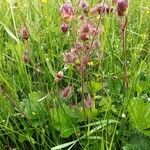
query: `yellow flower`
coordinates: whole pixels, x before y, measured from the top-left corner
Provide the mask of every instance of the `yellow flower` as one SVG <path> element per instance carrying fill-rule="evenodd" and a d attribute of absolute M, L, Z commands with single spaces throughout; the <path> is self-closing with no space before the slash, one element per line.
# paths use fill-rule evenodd
<path fill-rule="evenodd" d="M 47 0 L 41 0 L 42 3 L 47 3 Z"/>

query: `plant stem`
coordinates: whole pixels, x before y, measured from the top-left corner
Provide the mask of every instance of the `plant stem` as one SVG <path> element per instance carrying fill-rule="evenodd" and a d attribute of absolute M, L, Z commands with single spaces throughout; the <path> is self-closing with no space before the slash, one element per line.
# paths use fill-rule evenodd
<path fill-rule="evenodd" d="M 123 76 L 124 82 L 124 86 L 127 90 L 128 88 L 129 83 L 127 71 L 126 60 L 126 35 L 127 23 L 128 21 L 126 16 L 125 21 L 125 23 L 122 19 L 121 22 L 121 28 L 122 42 L 122 49 L 123 63 L 124 77 Z"/>

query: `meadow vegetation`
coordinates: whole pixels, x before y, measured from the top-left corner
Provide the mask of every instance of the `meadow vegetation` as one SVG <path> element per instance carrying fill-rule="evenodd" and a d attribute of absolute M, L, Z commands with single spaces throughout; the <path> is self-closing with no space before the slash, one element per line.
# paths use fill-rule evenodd
<path fill-rule="evenodd" d="M 61 0 L 0 0 L 0 104 L 0 149 L 17 150 L 50 150 L 64 149 L 69 150 L 150 150 L 150 68 L 149 64 L 150 60 L 149 52 L 150 48 L 150 2 L 147 0 L 96 0 L 73 0 L 69 1 Z"/>

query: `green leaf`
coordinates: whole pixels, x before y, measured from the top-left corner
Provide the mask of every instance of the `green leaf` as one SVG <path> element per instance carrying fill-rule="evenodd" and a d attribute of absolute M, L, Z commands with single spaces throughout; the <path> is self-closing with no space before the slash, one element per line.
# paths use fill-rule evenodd
<path fill-rule="evenodd" d="M 72 145 L 78 141 L 76 140 L 74 140 L 74 141 L 63 144 L 57 146 L 52 148 L 51 150 L 59 150 L 63 148 L 65 148 L 71 145 Z"/>
<path fill-rule="evenodd" d="M 40 100 L 42 96 L 43 97 L 41 92 L 33 92 L 29 94 L 29 98 L 28 99 L 24 99 L 23 102 L 23 104 L 22 104 L 24 108 L 24 110 L 27 115 L 32 121 L 36 126 L 42 123 L 43 122 L 46 115 L 46 112 L 44 110 L 44 106 L 42 102 L 39 102 L 39 98 Z"/>
<path fill-rule="evenodd" d="M 52 122 L 53 127 L 57 130 L 60 131 L 60 136 L 64 138 L 66 138 L 77 132 L 79 132 L 79 127 L 78 127 L 76 119 L 74 119 L 74 118 L 70 116 L 68 112 L 69 112 L 69 106 L 63 105 L 62 106 L 62 107 L 51 109 L 50 111 Z"/>
<path fill-rule="evenodd" d="M 150 135 L 150 104 L 148 101 L 147 103 L 143 101 L 138 99 L 139 98 L 135 98 L 131 100 L 130 101 L 130 102 L 128 106 L 129 115 L 130 119 L 130 121 L 135 128 L 136 128 L 143 133 L 147 135 Z"/>
<path fill-rule="evenodd" d="M 143 135 L 139 134 L 135 134 L 130 141 L 130 143 L 127 143 L 124 147 L 123 145 L 123 150 L 149 150 L 150 148 L 150 142 L 148 141 L 150 141 L 149 137 L 147 137 Z"/>
<path fill-rule="evenodd" d="M 92 91 L 95 93 L 101 90 L 102 88 L 102 84 L 94 81 L 91 82 Z"/>
<path fill-rule="evenodd" d="M 0 23 L 4 28 L 10 37 L 11 37 L 15 40 L 17 41 L 15 42 L 19 42 L 19 40 L 12 32 L 11 30 L 10 32 L 10 30 L 5 24 L 0 21 Z"/>

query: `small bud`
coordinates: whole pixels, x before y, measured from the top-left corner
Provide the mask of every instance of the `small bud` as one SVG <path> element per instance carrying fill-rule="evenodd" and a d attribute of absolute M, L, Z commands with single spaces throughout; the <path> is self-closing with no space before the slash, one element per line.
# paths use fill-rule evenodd
<path fill-rule="evenodd" d="M 61 16 L 63 19 L 69 19 L 73 17 L 74 13 L 74 11 L 71 3 L 70 2 L 66 2 L 66 3 L 62 5 L 60 10 Z"/>
<path fill-rule="evenodd" d="M 68 24 L 64 23 L 61 25 L 61 29 L 63 33 L 66 33 L 68 30 Z"/>
<path fill-rule="evenodd" d="M 20 37 L 24 40 L 28 40 L 29 38 L 29 33 L 26 27 L 22 27 L 20 30 Z"/>
<path fill-rule="evenodd" d="M 61 91 L 61 96 L 65 98 L 69 97 L 72 93 L 73 91 L 73 87 L 72 86 L 68 86 Z"/>
<path fill-rule="evenodd" d="M 124 16 L 128 8 L 128 0 L 118 0 L 117 9 L 118 16 Z"/>
<path fill-rule="evenodd" d="M 64 75 L 62 71 L 59 71 L 56 75 L 56 79 L 55 77 L 56 82 L 57 82 L 61 81 Z"/>

